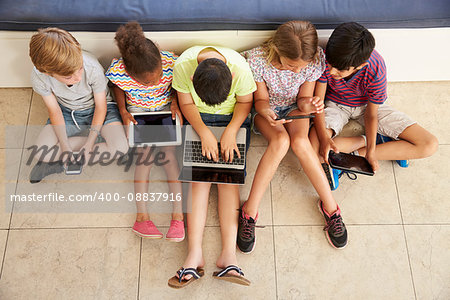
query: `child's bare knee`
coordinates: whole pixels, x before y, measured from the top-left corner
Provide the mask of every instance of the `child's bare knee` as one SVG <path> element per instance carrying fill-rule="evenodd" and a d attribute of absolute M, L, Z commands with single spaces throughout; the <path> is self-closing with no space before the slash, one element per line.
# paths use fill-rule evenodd
<path fill-rule="evenodd" d="M 437 138 L 433 135 L 430 134 L 430 137 L 426 139 L 424 143 L 420 146 L 421 150 L 420 153 L 422 157 L 428 157 L 432 155 L 438 150 L 438 146 L 439 146 Z"/>
<path fill-rule="evenodd" d="M 278 132 L 269 142 L 269 147 L 270 147 L 276 150 L 276 152 L 284 155 L 289 149 L 290 144 L 290 140 L 289 135 L 285 132 Z"/>
<path fill-rule="evenodd" d="M 291 146 L 293 151 L 295 152 L 299 151 L 302 152 L 307 151 L 307 148 L 310 147 L 310 142 L 308 138 L 302 137 L 295 137 L 291 139 Z"/>
<path fill-rule="evenodd" d="M 126 140 L 119 140 L 112 143 L 111 148 L 111 152 L 114 153 L 122 153 L 123 155 L 127 153 L 129 149 L 129 148 L 128 144 Z"/>

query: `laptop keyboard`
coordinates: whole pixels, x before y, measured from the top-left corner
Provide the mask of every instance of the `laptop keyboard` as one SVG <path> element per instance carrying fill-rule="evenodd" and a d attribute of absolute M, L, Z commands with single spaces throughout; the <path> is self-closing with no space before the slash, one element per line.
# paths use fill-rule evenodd
<path fill-rule="evenodd" d="M 219 161 L 217 162 L 210 160 L 205 156 L 202 156 L 202 152 L 201 141 L 186 141 L 184 151 L 184 161 L 187 162 L 202 163 L 213 164 L 239 165 L 245 165 L 245 144 L 237 144 L 241 157 L 239 159 L 235 152 L 233 162 L 225 162 L 222 158 L 220 154 L 221 153 L 220 142 L 218 143 L 219 155 Z"/>

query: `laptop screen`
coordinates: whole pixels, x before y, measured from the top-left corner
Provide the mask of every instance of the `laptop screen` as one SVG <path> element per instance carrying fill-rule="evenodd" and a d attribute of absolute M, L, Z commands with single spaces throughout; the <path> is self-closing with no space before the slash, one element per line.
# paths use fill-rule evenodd
<path fill-rule="evenodd" d="M 157 114 L 137 115 L 133 115 L 138 124 L 134 126 L 134 144 L 151 143 L 174 142 L 177 140 L 176 131 L 176 125 L 175 120 L 173 120 L 171 114 L 163 113 L 165 114 Z"/>

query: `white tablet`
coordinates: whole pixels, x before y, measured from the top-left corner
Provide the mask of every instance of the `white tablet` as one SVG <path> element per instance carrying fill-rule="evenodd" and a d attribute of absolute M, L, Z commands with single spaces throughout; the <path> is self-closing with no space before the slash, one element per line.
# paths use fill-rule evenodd
<path fill-rule="evenodd" d="M 175 120 L 172 119 L 172 113 L 169 111 L 160 111 L 156 112 L 131 113 L 137 122 L 137 124 L 130 123 L 128 138 L 130 147 L 149 146 L 169 146 L 180 145 L 182 140 L 181 133 L 181 127 L 179 119 L 177 115 Z"/>

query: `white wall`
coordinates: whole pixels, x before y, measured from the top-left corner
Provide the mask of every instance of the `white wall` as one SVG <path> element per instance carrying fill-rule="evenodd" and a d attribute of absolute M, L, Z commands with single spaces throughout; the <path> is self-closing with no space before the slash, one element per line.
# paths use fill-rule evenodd
<path fill-rule="evenodd" d="M 434 29 L 377 29 L 371 30 L 376 40 L 376 48 L 386 60 L 389 81 L 435 81 L 450 80 L 450 28 L 438 28 Z M 176 32 L 150 32 L 146 33 L 149 38 L 158 43 L 161 49 L 174 51 L 179 54 L 185 49 L 194 45 L 204 45 L 208 44 L 226 46 L 241 51 L 256 46 L 266 40 L 274 31 L 235 31 L 198 31 Z M 30 87 L 29 75 L 32 65 L 28 55 L 28 43 L 33 32 L 0 31 L 0 47 L 3 59 L 3 69 L 0 73 L 0 87 Z M 73 34 L 81 44 L 84 49 L 95 54 L 104 66 L 108 65 L 112 57 L 118 53 L 114 43 L 114 33 L 94 32 L 73 32 Z M 322 46 L 333 30 L 318 30 Z"/>

